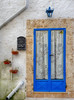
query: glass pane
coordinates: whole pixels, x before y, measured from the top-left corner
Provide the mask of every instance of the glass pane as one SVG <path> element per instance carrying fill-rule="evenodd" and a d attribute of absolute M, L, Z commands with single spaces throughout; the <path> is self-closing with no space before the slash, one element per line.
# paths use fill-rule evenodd
<path fill-rule="evenodd" d="M 51 54 L 55 55 L 53 56 L 51 56 L 51 79 L 63 79 L 63 31 L 61 30 L 55 30 L 51 31 Z"/>
<path fill-rule="evenodd" d="M 36 34 L 36 79 L 48 79 L 48 31 L 37 31 Z"/>

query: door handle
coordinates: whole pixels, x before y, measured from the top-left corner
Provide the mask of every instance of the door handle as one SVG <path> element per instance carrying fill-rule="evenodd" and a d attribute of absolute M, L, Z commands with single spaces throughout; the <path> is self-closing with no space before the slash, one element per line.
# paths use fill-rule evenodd
<path fill-rule="evenodd" d="M 55 56 L 52 54 L 48 55 L 51 56 Z"/>

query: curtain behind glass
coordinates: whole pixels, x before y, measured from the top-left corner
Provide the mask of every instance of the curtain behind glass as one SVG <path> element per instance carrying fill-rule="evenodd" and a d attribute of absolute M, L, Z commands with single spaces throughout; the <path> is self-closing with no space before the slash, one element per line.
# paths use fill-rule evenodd
<path fill-rule="evenodd" d="M 58 31 L 55 30 L 53 31 L 51 31 L 51 54 L 53 54 L 53 56 L 51 58 L 51 79 L 63 79 L 63 31 L 61 30 L 56 30 Z"/>
<path fill-rule="evenodd" d="M 48 79 L 48 31 L 37 31 L 36 34 L 36 79 Z"/>

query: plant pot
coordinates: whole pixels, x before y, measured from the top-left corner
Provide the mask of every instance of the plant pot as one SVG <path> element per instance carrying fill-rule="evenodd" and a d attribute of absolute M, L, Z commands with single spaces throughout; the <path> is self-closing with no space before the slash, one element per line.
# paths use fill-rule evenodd
<path fill-rule="evenodd" d="M 17 69 L 13 70 L 14 69 L 10 70 L 10 73 L 16 74 L 18 71 Z"/>
<path fill-rule="evenodd" d="M 4 64 L 11 64 L 11 61 L 7 60 L 6 61 L 5 59 Z"/>
<path fill-rule="evenodd" d="M 12 51 L 13 56 L 14 55 L 17 55 L 18 53 L 18 51 Z"/>

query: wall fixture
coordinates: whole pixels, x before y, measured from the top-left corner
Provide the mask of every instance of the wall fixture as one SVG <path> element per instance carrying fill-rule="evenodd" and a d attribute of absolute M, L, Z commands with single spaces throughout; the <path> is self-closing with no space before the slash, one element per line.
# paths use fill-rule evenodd
<path fill-rule="evenodd" d="M 26 50 L 26 38 L 22 36 L 21 36 L 17 38 L 17 50 Z"/>
<path fill-rule="evenodd" d="M 46 8 L 46 12 L 48 17 L 52 17 L 52 15 L 54 10 L 53 8 L 52 10 L 50 6 L 47 10 Z"/>

